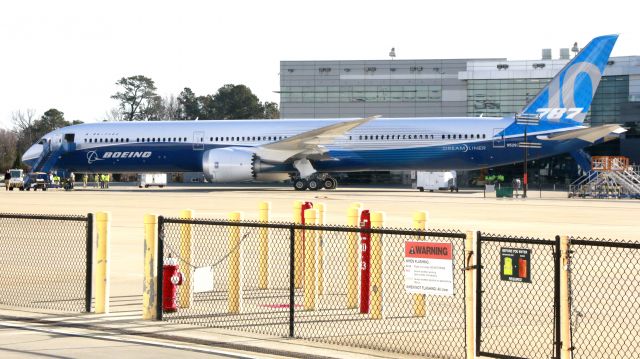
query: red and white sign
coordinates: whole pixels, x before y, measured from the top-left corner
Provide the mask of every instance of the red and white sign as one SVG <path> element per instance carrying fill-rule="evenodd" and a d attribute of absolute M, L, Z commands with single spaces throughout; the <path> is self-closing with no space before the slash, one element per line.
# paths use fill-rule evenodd
<path fill-rule="evenodd" d="M 421 294 L 428 294 L 446 296 L 453 296 L 453 256 L 451 243 L 434 243 L 422 241 L 405 241 L 404 271 L 405 275 L 405 289 L 408 293 Z"/>

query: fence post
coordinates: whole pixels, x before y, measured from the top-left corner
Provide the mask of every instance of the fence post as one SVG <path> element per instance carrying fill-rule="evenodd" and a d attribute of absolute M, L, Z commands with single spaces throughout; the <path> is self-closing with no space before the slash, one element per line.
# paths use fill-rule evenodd
<path fill-rule="evenodd" d="M 474 231 L 466 231 L 465 248 L 465 300 L 466 332 L 466 346 L 467 358 L 475 358 L 475 334 L 474 312 L 475 294 L 473 284 L 475 276 L 474 271 L 478 269 L 475 265 L 474 246 Z"/>
<path fill-rule="evenodd" d="M 570 318 L 569 277 L 569 266 L 570 254 L 569 249 L 570 245 L 568 236 L 560 236 L 560 258 L 561 262 L 560 269 L 560 316 L 561 338 L 561 359 L 571 359 L 571 351 Z"/>
<path fill-rule="evenodd" d="M 317 267 L 318 295 L 324 295 L 324 232 L 321 230 L 316 231 L 318 252 L 317 255 Z M 317 221 L 318 226 L 324 226 L 324 219 L 325 215 L 326 207 L 324 203 L 319 203 L 316 207 L 318 216 Z"/>
<path fill-rule="evenodd" d="M 353 309 L 358 307 L 358 273 L 360 269 L 358 265 L 359 251 L 359 236 L 358 232 L 348 232 L 347 247 L 347 274 L 348 278 L 347 285 L 347 309 Z M 347 225 L 351 227 L 358 227 L 359 217 L 359 208 L 353 206 L 348 209 L 347 218 Z"/>
<path fill-rule="evenodd" d="M 241 243 L 240 226 L 231 226 L 229 229 L 229 270 L 228 299 L 228 312 L 234 314 L 239 314 L 241 306 L 241 286 L 240 282 L 241 278 L 240 241 Z M 230 212 L 228 220 L 238 222 L 241 220 L 242 216 L 241 212 Z"/>
<path fill-rule="evenodd" d="M 269 237 L 269 229 L 266 227 L 261 227 L 258 229 L 259 239 L 259 266 L 258 287 L 261 289 L 267 289 L 268 285 L 268 281 Z M 265 224 L 269 222 L 269 217 L 271 204 L 268 202 L 261 202 L 259 205 L 259 221 Z"/>
<path fill-rule="evenodd" d="M 295 249 L 294 253 L 295 261 L 295 271 L 294 276 L 295 284 L 295 288 L 301 288 L 302 286 L 304 269 L 303 260 L 303 252 L 302 229 L 295 229 L 295 239 L 294 243 Z M 295 200 L 293 207 L 293 220 L 294 224 L 298 225 L 302 224 L 302 214 L 301 210 L 303 202 Z"/>
<path fill-rule="evenodd" d="M 316 308 L 317 295 L 316 268 L 316 235 L 317 231 L 313 230 L 305 230 L 305 238 L 304 249 L 305 269 L 304 273 L 305 277 L 304 282 L 304 310 L 315 310 Z M 308 209 L 304 211 L 305 221 L 305 225 L 316 225 L 317 209 Z"/>
<path fill-rule="evenodd" d="M 109 212 L 96 212 L 97 236 L 96 267 L 95 276 L 95 313 L 100 314 L 109 313 L 110 271 L 110 265 L 109 261 L 110 257 L 109 245 L 110 239 L 110 234 L 111 216 Z"/>
<path fill-rule="evenodd" d="M 426 313 L 425 302 L 425 294 L 413 294 L 414 315 L 418 317 L 424 317 Z M 413 228 L 419 230 L 424 231 L 426 230 L 427 212 L 425 211 L 419 211 L 414 213 L 413 218 Z M 416 240 L 425 240 L 421 236 L 417 236 Z"/>
<path fill-rule="evenodd" d="M 295 229 L 293 225 L 290 228 L 290 233 L 289 274 L 289 337 L 294 337 L 295 308 L 295 281 L 294 277 L 295 271 Z"/>
<path fill-rule="evenodd" d="M 371 259 L 370 263 L 371 267 L 370 282 L 371 287 L 370 306 L 370 319 L 382 319 L 383 288 L 382 275 L 383 268 L 382 257 L 382 234 L 378 233 L 372 233 L 371 238 Z M 371 215 L 371 228 L 382 228 L 384 225 L 384 212 L 373 212 Z"/>
<path fill-rule="evenodd" d="M 93 223 L 93 214 L 88 212 L 87 216 L 86 239 L 86 263 L 85 286 L 85 312 L 91 312 L 93 283 L 92 279 L 93 267 L 93 232 L 94 228 Z"/>
<path fill-rule="evenodd" d="M 193 300 L 192 283 L 192 268 L 191 264 L 192 244 L 192 225 L 189 223 L 180 223 L 180 257 L 183 261 L 180 271 L 183 275 L 183 282 L 180 291 L 179 304 L 181 308 L 189 308 L 191 305 Z M 180 219 L 191 220 L 193 217 L 193 210 L 188 209 L 180 211 Z"/>
<path fill-rule="evenodd" d="M 157 289 L 157 260 L 161 260 L 162 254 L 157 252 L 157 215 L 153 214 L 146 214 L 144 217 L 144 229 L 145 233 L 144 252 L 144 267 L 143 290 L 143 320 L 157 319 L 157 300 L 156 295 L 158 294 Z"/>

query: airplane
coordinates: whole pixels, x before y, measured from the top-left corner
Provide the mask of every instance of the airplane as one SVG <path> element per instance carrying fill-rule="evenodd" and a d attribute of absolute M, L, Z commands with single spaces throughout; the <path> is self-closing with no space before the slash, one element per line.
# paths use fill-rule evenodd
<path fill-rule="evenodd" d="M 295 190 L 335 189 L 338 183 L 331 173 L 344 172 L 394 170 L 471 170 L 521 162 L 525 146 L 531 160 L 569 152 L 574 153 L 610 135 L 625 132 L 623 128 L 615 124 L 587 128 L 583 123 L 618 35 L 607 35 L 595 38 L 570 61 L 520 113 L 502 117 L 405 118 L 382 118 L 375 116 L 364 118 L 332 119 L 228 120 L 122 122 L 89 123 L 64 127 L 46 134 L 25 152 L 21 160 L 37 172 L 60 170 L 83 173 L 203 172 L 209 182 L 228 182 L 283 179 L 291 178 Z"/>

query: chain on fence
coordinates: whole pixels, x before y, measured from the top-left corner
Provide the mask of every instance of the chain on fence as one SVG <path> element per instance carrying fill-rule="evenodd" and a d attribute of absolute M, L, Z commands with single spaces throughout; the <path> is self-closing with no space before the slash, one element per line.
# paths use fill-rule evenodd
<path fill-rule="evenodd" d="M 362 286 L 363 277 L 359 231 L 355 228 L 326 226 L 301 228 L 288 224 L 261 224 L 254 222 L 241 222 L 234 226 L 222 222 L 163 218 L 160 222 L 160 237 L 163 243 L 163 258 L 176 257 L 182 269 L 211 274 L 213 286 L 195 282 L 204 277 L 191 275 L 191 281 L 180 286 L 178 296 L 180 300 L 190 291 L 194 291 L 192 298 L 185 298 L 177 312 L 163 314 L 163 320 L 261 333 L 284 337 L 288 336 L 327 343 L 439 358 L 465 358 L 464 234 L 459 232 L 423 232 L 382 229 L 371 233 L 370 286 Z M 411 294 L 406 291 L 404 274 L 405 242 L 414 240 L 450 244 L 453 252 L 453 296 Z M 181 245 L 181 238 L 189 230 L 191 235 L 191 256 Z M 367 310 L 360 302 L 366 287 L 370 290 Z"/>
<path fill-rule="evenodd" d="M 481 355 L 493 356 L 497 355 L 528 358 L 556 358 L 556 312 L 557 264 L 556 255 L 558 242 L 554 241 L 519 237 L 506 237 L 478 232 L 477 256 L 480 268 L 478 272 L 477 289 L 477 349 Z"/>
<path fill-rule="evenodd" d="M 571 238 L 571 254 L 570 269 L 572 344 L 574 358 L 640 358 L 640 312 L 638 308 L 638 299 L 640 295 L 640 278 L 638 274 L 640 267 L 640 243 L 581 238 Z"/>
<path fill-rule="evenodd" d="M 91 236 L 91 216 L 55 216 L 8 214 L 0 214 L 0 262 L 4 267 L 0 274 L 1 289 L 0 294 L 0 304 L 75 312 L 90 311 Z"/>

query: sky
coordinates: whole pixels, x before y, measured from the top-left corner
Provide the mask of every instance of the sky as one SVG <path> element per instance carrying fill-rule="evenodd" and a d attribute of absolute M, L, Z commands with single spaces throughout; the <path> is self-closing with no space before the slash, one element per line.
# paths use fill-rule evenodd
<path fill-rule="evenodd" d="M 398 59 L 506 57 L 510 60 L 540 58 L 541 48 L 552 48 L 556 58 L 560 47 L 570 47 L 576 40 L 581 47 L 595 36 L 616 33 L 621 34 L 611 56 L 640 55 L 640 29 L 633 3 L 628 1 L 494 1 L 408 1 L 404 0 L 242 1 L 146 1 L 8 1 L 0 3 L 0 128 L 11 128 L 11 113 L 33 109 L 39 117 L 51 107 L 64 111 L 66 120 L 102 121 L 107 112 L 119 104 L 109 97 L 119 90 L 115 82 L 122 77 L 144 75 L 153 79 L 161 96 L 178 95 L 184 87 L 190 87 L 197 95 L 212 94 L 224 84 L 246 84 L 263 101 L 279 101 L 279 61 L 284 60 L 320 60 L 387 59 L 389 50 L 395 46 Z"/>

